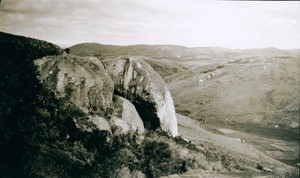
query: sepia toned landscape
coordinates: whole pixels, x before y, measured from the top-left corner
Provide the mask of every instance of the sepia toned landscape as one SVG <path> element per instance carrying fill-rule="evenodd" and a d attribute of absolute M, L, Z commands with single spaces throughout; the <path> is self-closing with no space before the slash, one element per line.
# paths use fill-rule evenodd
<path fill-rule="evenodd" d="M 74 177 L 73 171 L 83 177 L 91 175 L 125 177 L 134 175 L 153 177 L 180 174 L 184 176 L 214 176 L 221 177 L 242 176 L 258 176 L 263 175 L 297 177 L 299 170 L 299 85 L 299 50 L 282 50 L 273 48 L 246 50 L 233 50 L 221 48 L 187 48 L 182 46 L 160 45 L 114 46 L 91 43 L 79 44 L 63 50 L 57 46 L 43 41 L 2 33 L 1 37 L 2 53 L 4 77 L 2 88 L 10 89 L 2 93 L 2 101 L 2 129 L 4 138 L 13 138 L 14 134 L 25 134 L 19 145 L 25 148 L 25 155 L 35 159 L 24 160 L 26 173 L 32 176 L 43 176 L 53 175 Z M 2 165 L 2 173 L 16 163 Z M 124 162 L 130 154 L 133 162 Z M 109 162 L 113 160 L 113 164 L 111 173 Z M 1 152 L 13 151 L 8 147 Z M 135 153 L 140 149 L 144 155 Z M 5 146 L 14 146 L 4 142 Z"/>
<path fill-rule="evenodd" d="M 141 178 L 214 177 L 219 178 L 244 177 L 267 178 L 275 177 L 298 178 L 300 174 L 300 51 L 298 40 L 299 34 L 293 31 L 300 28 L 300 23 L 294 20 L 300 18 L 296 9 L 300 4 L 285 3 L 279 6 L 278 2 L 222 2 L 200 3 L 192 0 L 185 4 L 179 0 L 170 5 L 170 1 L 164 1 L 161 6 L 155 2 L 144 3 L 134 0 L 125 0 L 120 2 L 86 1 L 54 1 L 50 4 L 43 0 L 39 5 L 35 0 L 31 0 L 26 4 L 17 0 L 0 2 L 0 177 L 124 177 Z M 274 12 L 282 12 L 282 8 L 291 10 L 282 16 Z M 23 22 L 22 18 L 31 16 L 32 20 Z M 147 21 L 135 15 L 138 11 Z M 263 23 L 263 28 L 251 27 Z M 60 26 L 67 18 L 70 23 Z M 156 28 L 140 28 L 152 25 Z M 246 32 L 242 30 L 251 23 Z M 278 31 L 269 29 L 276 26 Z M 114 10 L 114 15 L 106 9 Z M 273 24 L 283 24 L 287 26 L 277 26 Z M 276 16 L 282 20 L 271 19 Z M 218 23 L 210 19 L 219 19 Z M 86 26 L 77 26 L 86 22 Z M 253 33 L 250 39 L 248 31 Z M 248 41 L 243 41 L 246 34 Z M 216 34 L 210 36 L 212 30 Z M 245 12 L 239 8 L 245 7 Z M 120 28 L 125 25 L 128 29 Z M 224 9 L 221 13 L 215 12 Z"/>

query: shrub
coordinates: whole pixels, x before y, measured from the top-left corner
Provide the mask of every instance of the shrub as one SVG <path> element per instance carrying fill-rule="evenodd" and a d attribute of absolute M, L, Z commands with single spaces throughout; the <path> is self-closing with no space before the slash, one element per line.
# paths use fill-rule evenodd
<path fill-rule="evenodd" d="M 144 154 L 143 171 L 148 177 L 156 177 L 168 175 L 170 174 L 186 172 L 187 170 L 186 165 L 186 161 L 181 158 L 173 151 L 172 150 L 169 144 L 165 142 L 152 140 L 148 140 L 146 139 L 142 145 Z M 172 139 L 168 141 L 172 142 Z"/>

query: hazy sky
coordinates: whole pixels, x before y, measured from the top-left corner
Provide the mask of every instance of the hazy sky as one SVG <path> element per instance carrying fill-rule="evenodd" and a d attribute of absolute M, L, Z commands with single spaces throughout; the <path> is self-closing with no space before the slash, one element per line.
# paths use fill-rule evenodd
<path fill-rule="evenodd" d="M 219 1 L 179 0 L 2 0 L 0 7 L 0 31 L 12 33 L 41 39 L 49 41 L 59 45 L 71 45 L 83 42 L 96 42 L 106 44 L 126 45 L 131 44 L 177 44 L 191 47 L 200 46 L 214 46 L 234 48 L 262 48 L 267 47 L 290 48 L 300 48 L 300 2 L 271 2 Z"/>

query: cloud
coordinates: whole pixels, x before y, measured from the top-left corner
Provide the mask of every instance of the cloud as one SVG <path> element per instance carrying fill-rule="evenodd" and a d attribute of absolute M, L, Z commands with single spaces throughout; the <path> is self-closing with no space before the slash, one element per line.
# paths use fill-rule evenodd
<path fill-rule="evenodd" d="M 118 44 L 122 45 L 142 43 L 159 44 L 165 43 L 192 46 L 218 46 L 238 48 L 259 47 L 273 46 L 283 48 L 300 48 L 300 11 L 300 2 L 244 2 L 181 0 L 154 0 L 150 1 L 136 0 L 53 0 L 3 0 L 0 6 L 0 30 L 7 32 L 38 38 L 61 44 L 69 45 L 81 42 L 92 41 L 102 43 Z"/>

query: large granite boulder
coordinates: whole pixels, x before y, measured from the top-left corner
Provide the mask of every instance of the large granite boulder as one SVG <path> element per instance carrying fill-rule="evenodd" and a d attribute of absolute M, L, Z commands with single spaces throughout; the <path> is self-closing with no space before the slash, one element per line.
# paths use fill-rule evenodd
<path fill-rule="evenodd" d="M 139 115 L 134 106 L 131 102 L 124 98 L 119 96 L 115 96 L 114 99 L 114 111 L 111 117 L 110 121 L 111 125 L 115 130 L 114 129 L 115 134 L 124 134 L 132 132 L 132 133 L 137 132 L 139 135 L 143 135 L 144 131 L 144 125 L 142 120 Z"/>
<path fill-rule="evenodd" d="M 129 100 L 133 103 L 142 119 L 146 128 L 156 130 L 154 129 L 160 128 L 165 131 L 170 132 L 174 136 L 178 136 L 177 123 L 177 119 L 175 115 L 175 111 L 172 97 L 168 90 L 166 85 L 162 78 L 152 69 L 150 65 L 143 61 L 143 60 L 136 57 L 132 57 L 128 58 L 124 57 L 121 57 L 111 61 L 107 69 L 111 76 L 115 85 L 115 92 Z"/>
<path fill-rule="evenodd" d="M 64 99 L 79 108 L 85 113 L 89 115 L 96 115 L 104 117 L 109 116 L 113 109 L 113 102 L 114 84 L 102 63 L 98 58 L 92 57 L 81 57 L 64 54 L 65 55 L 44 57 L 33 61 L 38 68 L 39 74 L 38 79 L 50 90 L 54 92 L 59 99 Z"/>

